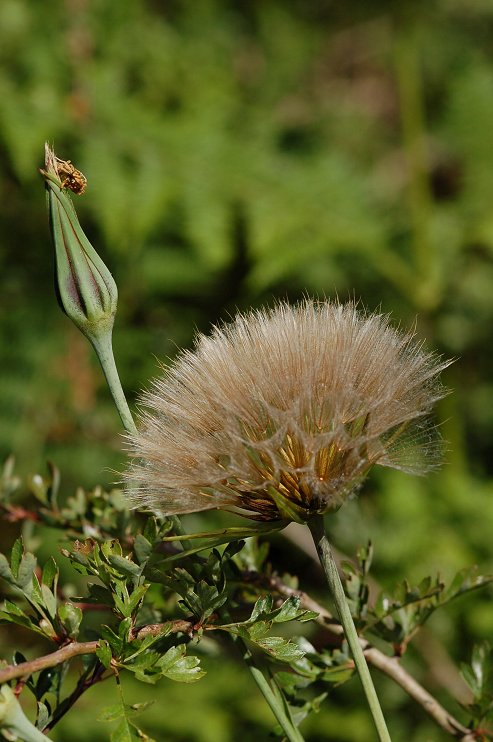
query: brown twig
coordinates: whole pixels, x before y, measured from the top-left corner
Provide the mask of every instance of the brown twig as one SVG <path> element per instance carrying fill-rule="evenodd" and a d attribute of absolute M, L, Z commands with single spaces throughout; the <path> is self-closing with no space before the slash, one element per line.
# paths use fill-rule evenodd
<path fill-rule="evenodd" d="M 59 665 L 76 656 L 95 653 L 99 645 L 99 641 L 93 641 L 89 642 L 72 642 L 50 654 L 21 663 L 18 665 L 8 665 L 7 667 L 0 669 L 0 684 L 13 679 L 27 677 L 39 671 Z"/>
<path fill-rule="evenodd" d="M 429 716 L 443 729 L 449 734 L 462 742 L 473 742 L 477 739 L 473 732 L 462 724 L 455 718 L 403 668 L 398 657 L 389 657 L 374 647 L 368 645 L 364 652 L 368 662 L 391 678 L 406 691 L 408 695 L 421 705 Z"/>
<path fill-rule="evenodd" d="M 133 631 L 131 635 L 130 641 L 141 640 L 148 636 L 156 636 L 162 632 L 164 628 L 171 624 L 170 633 L 184 633 L 190 635 L 195 631 L 195 626 L 192 622 L 184 620 L 178 619 L 171 622 L 163 623 L 149 624 Z"/>
<path fill-rule="evenodd" d="M 42 670 L 60 665 L 76 656 L 96 653 L 99 646 L 99 640 L 88 642 L 72 642 L 50 654 L 15 665 L 10 665 L 0 670 L 0 684 L 18 678 L 24 678 Z M 146 636 L 159 634 L 168 623 L 145 626 L 135 631 L 130 640 L 142 639 Z M 171 621 L 171 633 L 188 633 L 193 632 L 194 626 L 191 622 L 181 620 Z"/>

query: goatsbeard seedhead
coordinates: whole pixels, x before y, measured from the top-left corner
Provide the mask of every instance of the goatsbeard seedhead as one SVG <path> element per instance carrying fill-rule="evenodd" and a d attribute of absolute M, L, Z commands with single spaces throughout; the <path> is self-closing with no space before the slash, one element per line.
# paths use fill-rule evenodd
<path fill-rule="evenodd" d="M 445 394 L 437 375 L 448 363 L 423 350 L 411 334 L 403 334 L 389 325 L 387 317 L 360 312 L 354 304 L 306 301 L 294 307 L 282 303 L 271 310 L 239 315 L 231 324 L 215 329 L 210 337 L 199 335 L 194 351 L 186 351 L 152 383 L 150 390 L 142 395 L 138 432 L 128 437 L 133 462 L 125 476 L 132 502 L 166 514 L 179 514 L 216 508 L 231 509 L 256 520 L 308 520 L 311 516 L 338 508 L 359 486 L 371 467 L 376 464 L 421 474 L 438 464 L 441 442 L 428 416 L 433 404 Z"/>

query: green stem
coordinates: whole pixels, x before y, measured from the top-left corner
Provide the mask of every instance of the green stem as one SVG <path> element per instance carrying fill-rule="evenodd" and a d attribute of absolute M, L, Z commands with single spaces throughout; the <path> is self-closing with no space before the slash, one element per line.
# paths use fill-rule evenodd
<path fill-rule="evenodd" d="M 315 516 L 308 524 L 335 604 L 357 669 L 378 734 L 380 742 L 391 742 L 391 740 L 380 705 L 349 608 L 337 567 L 325 531 L 323 516 Z"/>
<path fill-rule="evenodd" d="M 250 651 L 243 640 L 239 639 L 240 644 L 243 649 L 243 655 L 247 665 L 259 689 L 263 695 L 281 727 L 289 742 L 304 742 L 304 738 L 294 724 L 290 717 L 286 702 L 280 690 L 273 679 L 269 682 L 266 678 L 264 674 L 256 664 Z"/>
<path fill-rule="evenodd" d="M 91 337 L 90 339 L 98 357 L 112 396 L 124 427 L 127 432 L 132 434 L 137 432 L 135 424 L 126 399 L 120 380 L 113 353 L 111 335 L 110 333 L 101 333 L 101 337 L 97 338 Z"/>

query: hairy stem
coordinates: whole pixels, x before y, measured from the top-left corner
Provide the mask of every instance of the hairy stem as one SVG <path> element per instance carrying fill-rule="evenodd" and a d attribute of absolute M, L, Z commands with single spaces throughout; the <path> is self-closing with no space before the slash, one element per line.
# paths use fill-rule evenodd
<path fill-rule="evenodd" d="M 391 742 L 391 740 L 360 642 L 350 611 L 331 548 L 325 533 L 323 516 L 316 516 L 308 523 L 310 528 L 321 564 L 324 570 L 330 590 L 340 618 L 362 684 L 378 735 L 380 742 Z"/>

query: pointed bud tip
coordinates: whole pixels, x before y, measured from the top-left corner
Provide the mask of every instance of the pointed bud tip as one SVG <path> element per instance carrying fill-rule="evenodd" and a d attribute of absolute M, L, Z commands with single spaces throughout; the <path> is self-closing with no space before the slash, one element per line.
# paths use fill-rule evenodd
<path fill-rule="evenodd" d="M 45 165 L 46 171 L 53 175 L 57 175 L 56 162 L 56 157 L 55 153 L 53 149 L 48 142 L 45 142 Z"/>

